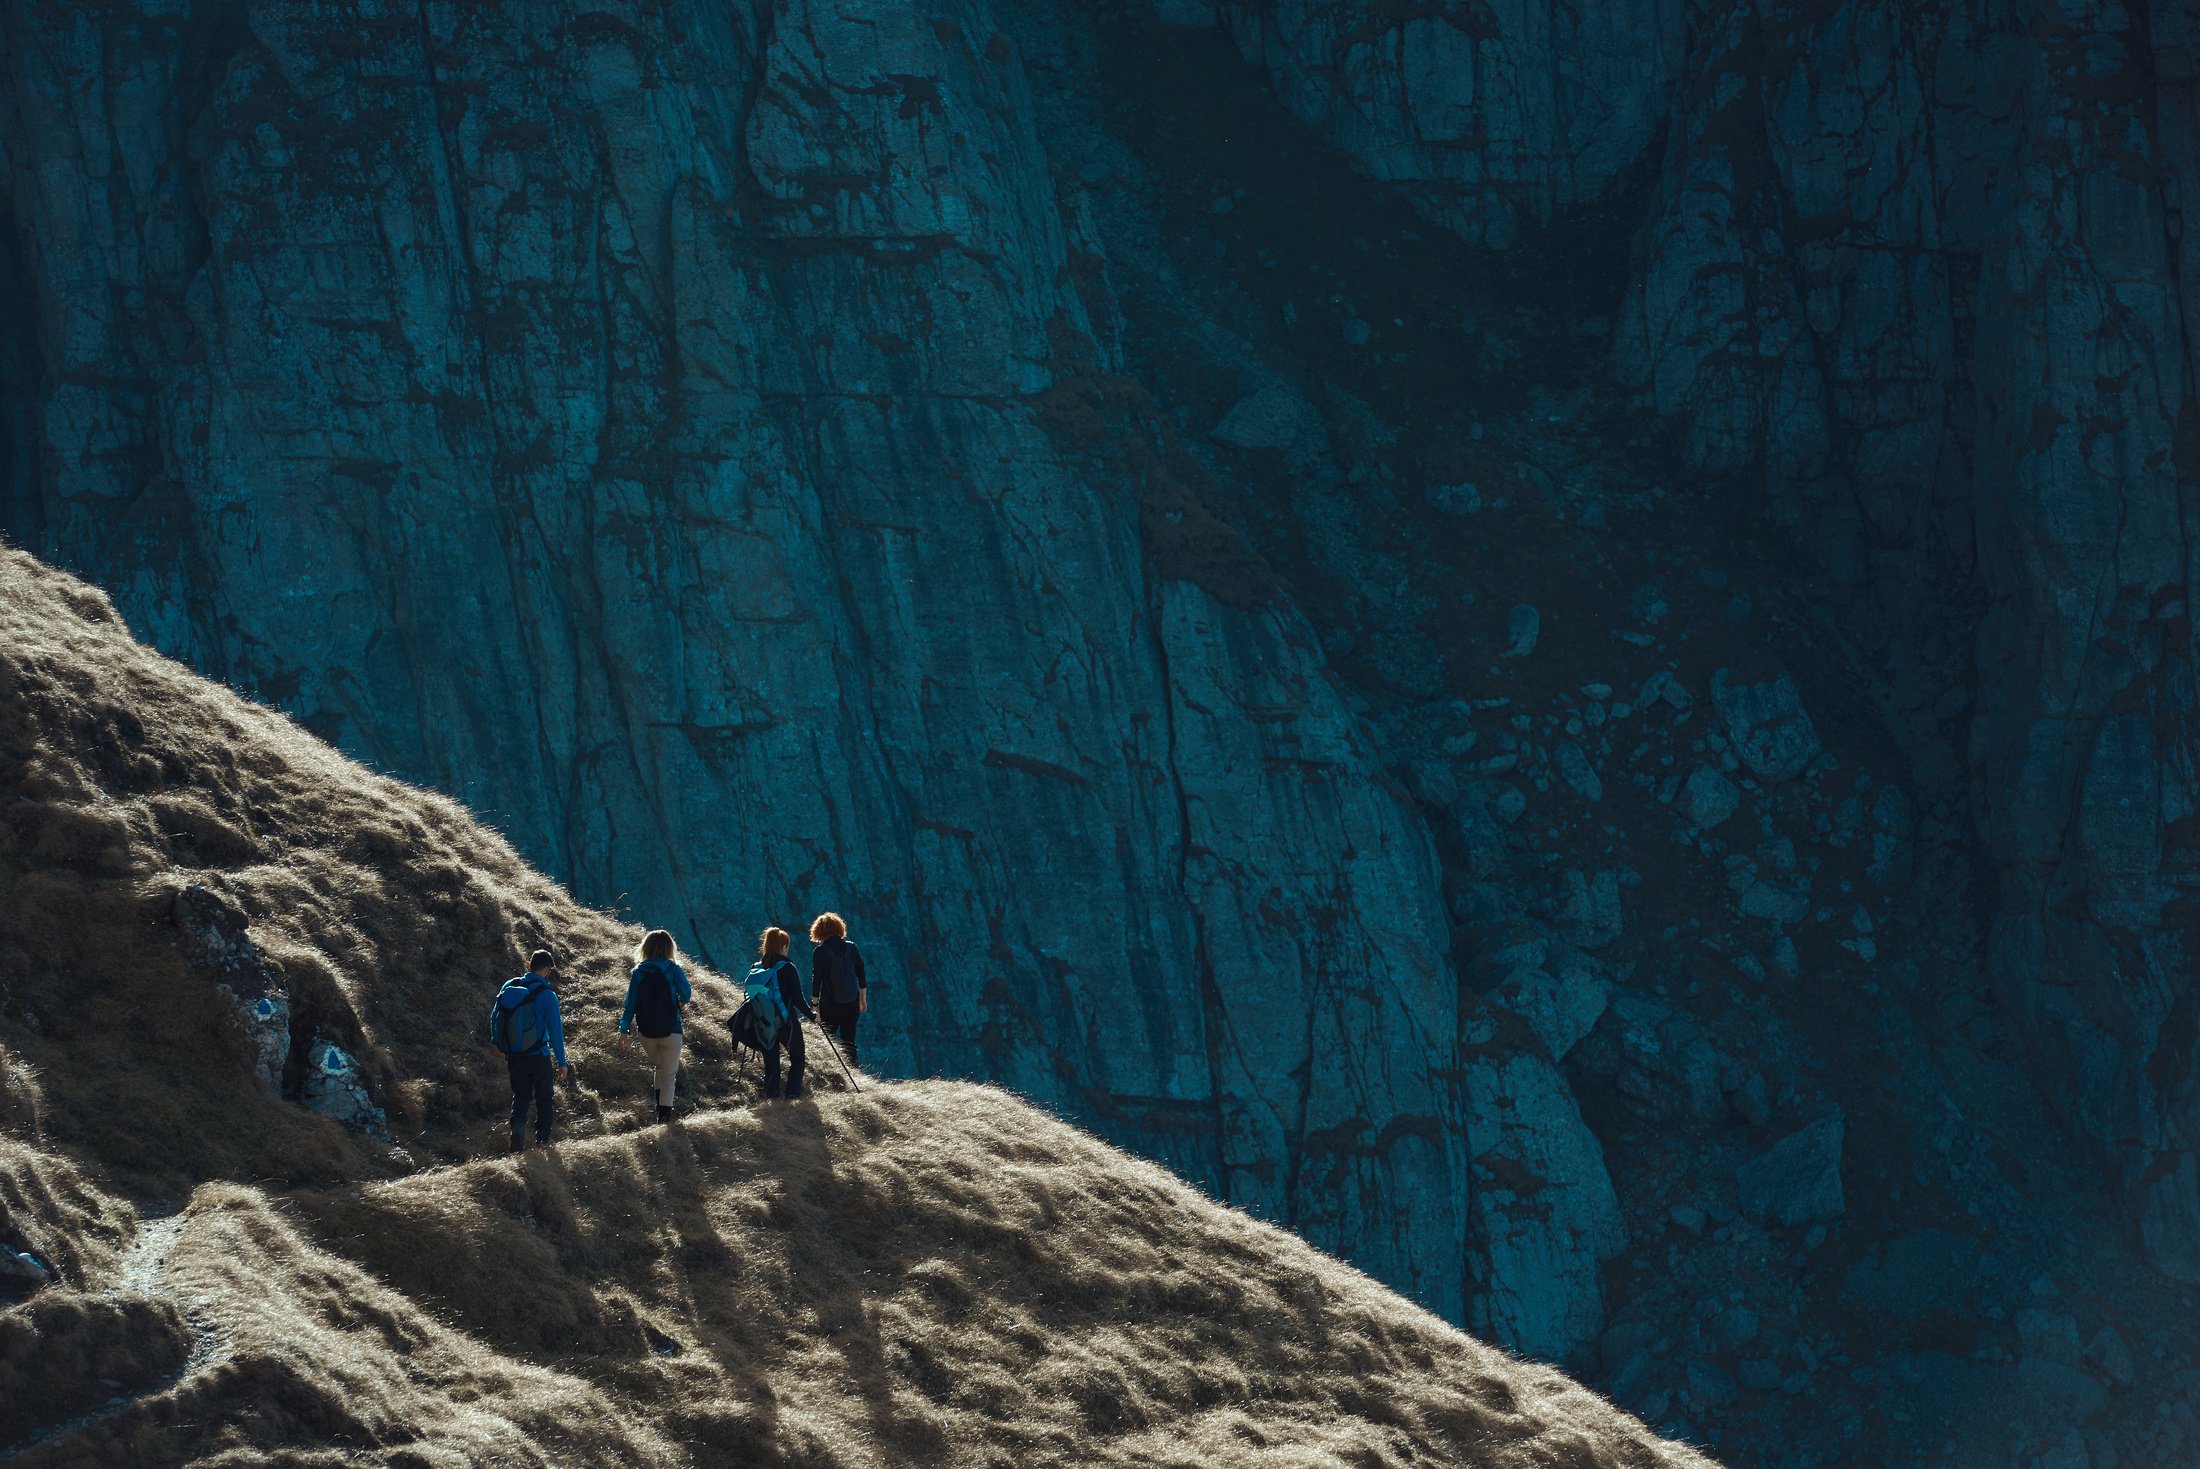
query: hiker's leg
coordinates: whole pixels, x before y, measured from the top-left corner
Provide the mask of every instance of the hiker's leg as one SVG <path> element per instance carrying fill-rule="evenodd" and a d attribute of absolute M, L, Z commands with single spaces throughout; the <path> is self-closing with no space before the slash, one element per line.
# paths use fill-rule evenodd
<path fill-rule="evenodd" d="M 857 1047 L 856 1034 L 860 1011 L 852 1004 L 843 1009 L 839 1018 L 838 1030 L 844 1059 L 851 1068 L 857 1065 Z"/>
<path fill-rule="evenodd" d="M 785 1095 L 790 1099 L 802 1095 L 806 1062 L 806 1044 L 802 1024 L 791 1015 L 785 1027 L 785 1039 L 790 1061 Z"/>
<path fill-rule="evenodd" d="M 653 1072 L 653 1098 L 660 1107 L 670 1105 L 670 1089 L 677 1070 L 677 1048 L 679 1037 L 676 1033 L 665 1037 L 642 1037 L 642 1045 Z"/>
<path fill-rule="evenodd" d="M 523 1145 L 529 1109 L 534 1095 L 532 1079 L 526 1064 L 527 1057 L 512 1055 L 507 1057 L 512 1100 L 509 1128 L 514 1150 Z"/>
<path fill-rule="evenodd" d="M 776 1042 L 763 1052 L 763 1094 L 767 1099 L 781 1095 L 781 1067 L 779 1046 Z"/>
<path fill-rule="evenodd" d="M 552 1058 L 545 1056 L 533 1057 L 537 1064 L 535 1082 L 536 1138 L 539 1143 L 546 1145 L 552 1141 L 555 1113 L 556 1068 Z"/>
<path fill-rule="evenodd" d="M 669 1108 L 675 1106 L 675 1091 L 683 1038 L 679 1031 L 663 1039 L 661 1053 L 658 1059 L 658 1099 L 661 1106 Z"/>

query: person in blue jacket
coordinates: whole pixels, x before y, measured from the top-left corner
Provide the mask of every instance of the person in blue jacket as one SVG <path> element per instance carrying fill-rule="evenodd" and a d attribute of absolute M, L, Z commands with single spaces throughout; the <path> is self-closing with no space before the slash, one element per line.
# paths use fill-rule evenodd
<path fill-rule="evenodd" d="M 658 1123 L 673 1120 L 676 1082 L 682 1047 L 681 1009 L 693 999 L 690 983 L 677 961 L 673 937 L 665 930 L 651 930 L 641 942 L 618 1026 L 618 1046 L 624 1050 L 630 1029 L 639 1033 L 644 1051 L 654 1067 Z"/>
<path fill-rule="evenodd" d="M 536 1143 L 546 1146 L 553 1141 L 556 1082 L 569 1075 L 559 998 L 551 986 L 557 963 L 549 950 L 536 950 L 530 957 L 528 973 L 506 981 L 499 991 L 490 1018 L 491 1042 L 506 1053 L 513 1100 L 510 1121 L 510 1149 L 522 1152 L 530 1109 L 534 1110 Z"/>

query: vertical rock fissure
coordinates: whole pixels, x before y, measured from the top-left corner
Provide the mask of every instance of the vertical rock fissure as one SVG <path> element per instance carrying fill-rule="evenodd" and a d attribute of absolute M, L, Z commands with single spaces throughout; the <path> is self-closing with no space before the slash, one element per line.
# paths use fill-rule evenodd
<path fill-rule="evenodd" d="M 1228 1017 L 1214 969 L 1204 912 L 1192 896 L 1191 858 L 1194 832 L 1190 799 L 1182 777 L 1177 738 L 1176 685 L 1164 628 L 1157 569 L 1142 546 L 1139 559 L 1145 584 L 1144 606 L 1148 640 L 1158 677 L 1168 775 L 1176 810 L 1175 886 L 1193 927 L 1194 942 L 1191 960 L 1202 1003 L 1203 1052 L 1206 1058 L 1211 1126 L 1212 1173 L 1219 1199 L 1232 1202 L 1235 1190 L 1229 1144 L 1230 1123 L 1222 1085 L 1223 1068 L 1220 1047 L 1228 1029 Z"/>

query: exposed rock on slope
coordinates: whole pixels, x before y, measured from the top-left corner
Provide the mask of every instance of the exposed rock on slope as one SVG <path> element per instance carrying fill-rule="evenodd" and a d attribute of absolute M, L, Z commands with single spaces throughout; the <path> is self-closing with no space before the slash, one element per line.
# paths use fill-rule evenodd
<path fill-rule="evenodd" d="M 39 1253 L 59 1280 L 0 1312 L 0 1454 L 23 1466 L 228 1463 L 795 1464 L 1258 1464 L 1285 1457 L 1374 1465 L 1704 1469 L 1559 1372 L 1483 1346 L 1352 1269 L 1000 1091 L 944 1082 L 829 1091 L 810 1104 L 724 1108 L 704 1023 L 703 1110 L 670 1129 L 631 1130 L 640 1103 L 601 1104 L 619 956 L 637 933 L 578 906 L 447 801 L 365 772 L 300 730 L 136 646 L 100 593 L 0 550 L 0 791 L 16 839 L 1 851 L 0 1244 Z M 466 1161 L 470 1139 L 497 1131 L 496 1060 L 470 1034 L 502 963 L 542 938 L 566 948 L 578 1093 L 573 1140 L 518 1160 Z M 263 986 L 280 986 L 356 1048 L 416 1156 L 408 1157 L 270 1092 L 226 966 L 175 912 L 207 912 L 218 890 L 243 922 L 220 924 L 231 961 L 250 938 Z M 184 1205 L 153 1219 L 117 1197 L 156 1186 Z M 731 1008 L 715 976 L 701 975 L 707 1010 Z"/>

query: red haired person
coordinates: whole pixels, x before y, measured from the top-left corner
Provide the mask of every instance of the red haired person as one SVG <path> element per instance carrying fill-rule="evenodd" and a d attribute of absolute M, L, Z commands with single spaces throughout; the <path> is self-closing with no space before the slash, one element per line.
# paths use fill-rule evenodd
<path fill-rule="evenodd" d="M 825 1029 L 839 1037 L 846 1062 L 852 1067 L 857 1064 L 856 1030 L 859 1016 L 867 1010 L 867 980 L 863 959 L 856 945 L 848 940 L 846 923 L 836 912 L 818 914 L 808 930 L 813 949 L 811 977 L 813 1002 Z"/>

